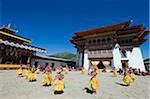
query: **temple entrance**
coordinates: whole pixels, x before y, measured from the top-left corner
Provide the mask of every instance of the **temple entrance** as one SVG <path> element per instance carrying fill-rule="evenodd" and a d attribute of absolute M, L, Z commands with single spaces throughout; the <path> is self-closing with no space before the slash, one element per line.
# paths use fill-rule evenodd
<path fill-rule="evenodd" d="M 28 56 L 22 56 L 21 59 L 22 59 L 21 62 L 23 64 L 27 64 Z"/>
<path fill-rule="evenodd" d="M 111 60 L 104 60 L 100 59 L 96 59 L 94 60 L 90 60 L 93 61 L 98 61 L 99 62 L 97 66 L 99 70 L 100 69 L 105 69 L 103 68 L 111 66 Z"/>
<path fill-rule="evenodd" d="M 102 62 L 101 60 L 98 65 L 97 64 L 98 69 L 102 69 L 105 68 L 105 67 Z"/>
<path fill-rule="evenodd" d="M 128 60 L 121 60 L 122 66 L 122 68 L 126 68 L 127 67 L 128 69 Z"/>

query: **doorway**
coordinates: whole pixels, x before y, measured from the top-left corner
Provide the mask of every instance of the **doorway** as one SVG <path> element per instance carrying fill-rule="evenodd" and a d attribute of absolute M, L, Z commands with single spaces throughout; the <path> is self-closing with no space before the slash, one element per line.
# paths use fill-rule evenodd
<path fill-rule="evenodd" d="M 38 66 L 38 62 L 37 63 L 36 61 L 34 65 L 36 69 Z"/>
<path fill-rule="evenodd" d="M 128 60 L 121 60 L 122 66 L 122 68 L 128 68 Z"/>
<path fill-rule="evenodd" d="M 98 65 L 97 64 L 98 69 L 104 69 L 105 67 L 102 62 L 101 60 Z"/>
<path fill-rule="evenodd" d="M 54 68 L 55 64 L 56 63 L 51 63 L 52 70 Z"/>

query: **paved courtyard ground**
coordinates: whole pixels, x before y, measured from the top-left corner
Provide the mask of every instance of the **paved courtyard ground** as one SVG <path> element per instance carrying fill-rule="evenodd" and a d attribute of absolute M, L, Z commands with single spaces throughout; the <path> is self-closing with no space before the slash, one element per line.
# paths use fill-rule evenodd
<path fill-rule="evenodd" d="M 0 99 L 150 99 L 150 77 L 148 76 L 145 77 L 141 76 L 136 77 L 136 81 L 128 87 L 120 85 L 122 82 L 122 76 L 114 77 L 111 76 L 111 73 L 101 73 L 98 77 L 98 78 L 100 82 L 100 87 L 96 95 L 92 95 L 87 93 L 83 90 L 85 87 L 88 87 L 88 82 L 91 76 L 83 75 L 79 72 L 72 71 L 65 75 L 65 77 L 64 81 L 66 86 L 64 94 L 60 95 L 54 95 L 53 92 L 53 85 L 49 87 L 43 87 L 42 84 L 42 80 L 44 76 L 43 74 L 38 74 L 37 77 L 37 81 L 35 82 L 28 82 L 24 77 L 22 78 L 18 78 L 15 73 L 15 70 L 0 70 Z M 55 74 L 56 73 L 53 73 L 53 78 Z"/>

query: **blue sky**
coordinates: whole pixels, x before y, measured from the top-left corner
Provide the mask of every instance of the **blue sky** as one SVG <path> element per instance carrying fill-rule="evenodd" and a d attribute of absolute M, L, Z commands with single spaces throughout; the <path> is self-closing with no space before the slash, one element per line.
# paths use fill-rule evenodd
<path fill-rule="evenodd" d="M 108 25 L 126 21 L 131 20 L 133 20 L 133 24 L 143 23 L 145 27 L 149 27 L 149 15 L 148 11 L 149 7 L 149 0 L 0 0 L 0 24 L 1 26 L 5 24 L 11 23 L 13 28 L 18 30 L 20 31 L 16 34 L 23 36 L 32 40 L 32 45 L 42 47 L 48 50 L 48 54 L 53 54 L 59 52 L 67 51 L 71 52 L 76 53 L 76 49 L 73 46 L 69 41 L 70 37 L 73 36 L 73 32 L 76 32 L 81 30 L 85 30 L 91 28 L 95 28 Z M 148 41 L 141 46 L 144 57 L 148 57 L 149 45 L 148 47 L 149 43 Z"/>

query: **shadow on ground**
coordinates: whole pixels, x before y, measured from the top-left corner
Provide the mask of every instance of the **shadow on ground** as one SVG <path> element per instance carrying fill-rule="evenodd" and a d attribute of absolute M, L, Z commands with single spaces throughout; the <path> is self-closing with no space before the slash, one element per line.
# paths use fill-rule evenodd
<path fill-rule="evenodd" d="M 87 88 L 82 89 L 87 91 L 86 92 L 86 93 L 93 94 L 93 91 L 90 89 L 86 87 Z"/>
<path fill-rule="evenodd" d="M 121 83 L 117 82 L 115 83 L 122 86 L 126 86 L 127 88 L 128 85 Z"/>

